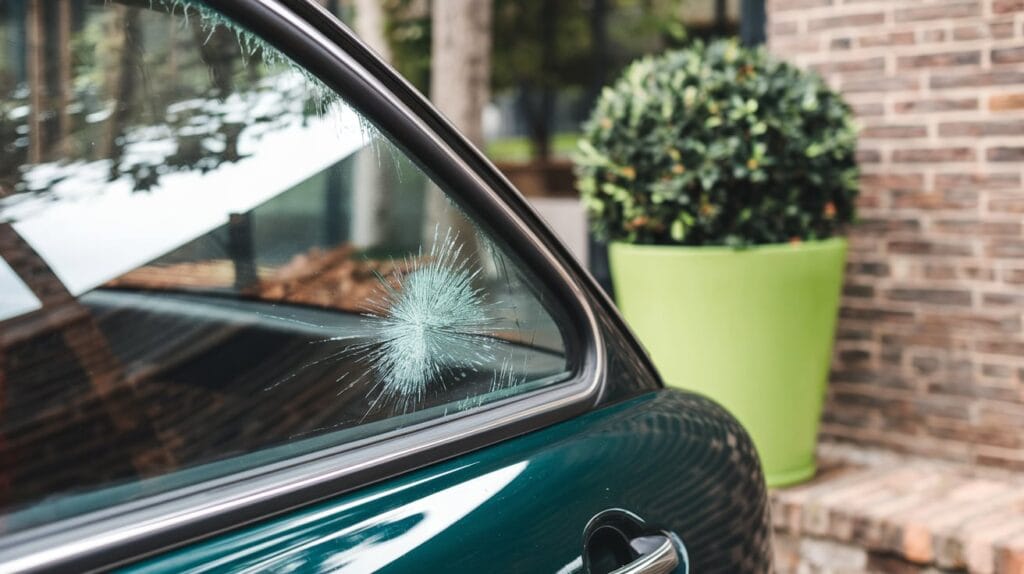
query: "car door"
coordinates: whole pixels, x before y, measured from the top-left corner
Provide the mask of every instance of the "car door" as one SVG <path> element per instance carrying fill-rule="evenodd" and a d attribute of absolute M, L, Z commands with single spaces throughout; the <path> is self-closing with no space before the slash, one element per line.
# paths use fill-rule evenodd
<path fill-rule="evenodd" d="M 650 363 L 605 297 L 507 181 L 425 101 L 318 4 L 300 0 L 28 2 L 0 7 L 24 60 L 4 68 L 1 185 L 0 266 L 3 385 L 0 569 L 4 571 L 289 572 L 767 572 L 772 562 L 766 496 L 754 447 L 734 419 L 706 398 L 663 389 Z"/>

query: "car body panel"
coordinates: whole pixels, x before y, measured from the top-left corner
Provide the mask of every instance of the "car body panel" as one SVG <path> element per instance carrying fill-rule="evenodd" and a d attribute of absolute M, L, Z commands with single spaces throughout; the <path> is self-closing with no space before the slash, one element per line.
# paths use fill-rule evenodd
<path fill-rule="evenodd" d="M 578 567 L 584 528 L 592 516 L 608 508 L 622 508 L 635 513 L 651 524 L 679 535 L 686 547 L 694 572 L 768 572 L 770 555 L 765 495 L 754 450 L 736 421 L 706 398 L 664 389 L 553 426 L 308 508 L 124 568 L 123 572 L 148 573 L 241 571 L 262 572 L 545 572 L 574 571 Z"/>

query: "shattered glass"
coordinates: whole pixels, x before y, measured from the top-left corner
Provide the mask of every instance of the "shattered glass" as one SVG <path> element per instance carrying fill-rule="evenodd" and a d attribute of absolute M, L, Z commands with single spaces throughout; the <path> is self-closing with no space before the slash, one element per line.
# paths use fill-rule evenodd
<path fill-rule="evenodd" d="M 0 2 L 0 44 L 15 47 L 0 55 L 0 402 L 0 534 L 434 420 L 568 379 L 570 365 L 552 302 L 534 278 L 424 171 L 338 94 L 263 40 L 196 2 L 158 0 L 142 3 L 80 0 Z"/>

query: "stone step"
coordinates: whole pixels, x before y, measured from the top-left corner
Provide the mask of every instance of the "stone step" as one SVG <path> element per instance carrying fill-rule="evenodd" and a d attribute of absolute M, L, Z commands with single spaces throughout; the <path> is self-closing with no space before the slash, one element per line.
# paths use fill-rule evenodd
<path fill-rule="evenodd" d="M 882 464 L 866 465 L 830 462 L 811 483 L 775 490 L 771 494 L 779 572 L 921 572 L 1024 573 L 1024 476 L 988 472 L 975 468 L 931 461 L 893 458 Z"/>

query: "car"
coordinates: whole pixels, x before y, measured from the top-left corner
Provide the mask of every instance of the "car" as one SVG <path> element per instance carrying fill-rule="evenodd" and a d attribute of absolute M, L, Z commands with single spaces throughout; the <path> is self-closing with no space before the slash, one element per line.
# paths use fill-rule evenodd
<path fill-rule="evenodd" d="M 416 91 L 319 3 L 306 0 L 31 0 L 0 4 L 0 41 L 11 48 L 0 60 L 0 514 L 0 571 L 247 572 L 769 572 L 772 556 L 768 501 L 756 451 L 744 430 L 725 410 L 700 395 L 668 389 L 606 295 L 496 168 Z"/>

